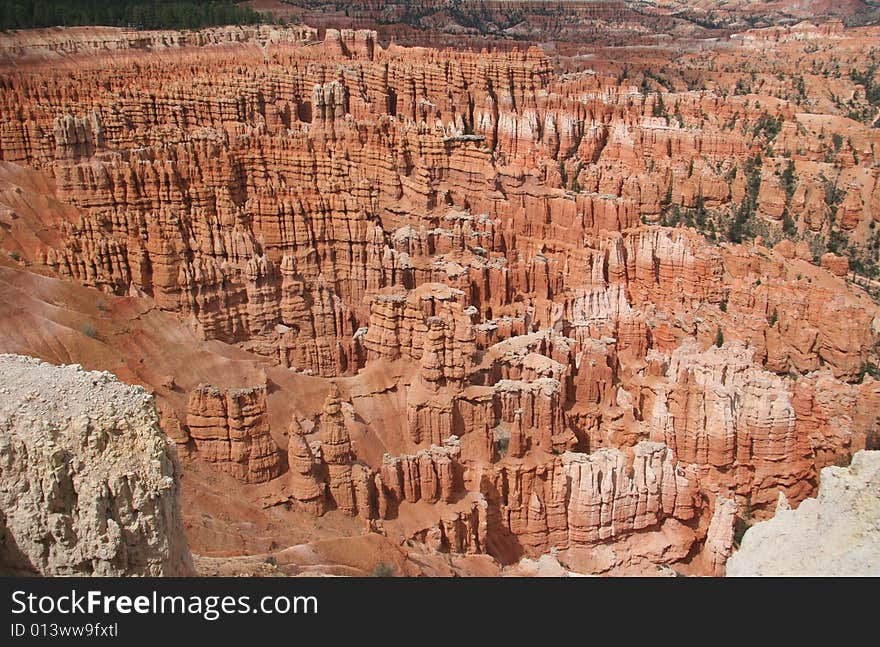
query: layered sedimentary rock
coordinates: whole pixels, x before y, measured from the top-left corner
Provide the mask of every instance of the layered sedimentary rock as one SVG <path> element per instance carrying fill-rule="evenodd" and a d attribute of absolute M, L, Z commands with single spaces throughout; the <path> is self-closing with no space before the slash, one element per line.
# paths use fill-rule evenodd
<path fill-rule="evenodd" d="M 364 516 L 370 519 L 370 497 L 368 488 L 372 482 L 363 466 L 354 463 L 355 456 L 342 411 L 338 388 L 331 382 L 331 389 L 324 404 L 320 424 L 320 433 L 322 457 L 327 473 L 329 499 L 335 507 L 350 516 L 365 512 Z"/>
<path fill-rule="evenodd" d="M 4 34 L 0 42 L 0 53 L 11 59 L 44 58 L 62 58 L 71 54 L 96 55 L 133 49 L 157 52 L 188 46 L 201 46 L 252 41 L 265 43 L 286 40 L 301 42 L 318 39 L 316 31 L 305 27 L 280 29 L 270 26 L 252 26 L 236 27 L 228 26 L 187 32 L 165 30 L 149 31 L 141 30 L 135 31 L 104 27 L 76 27 L 63 30 L 34 30 L 14 36 Z"/>
<path fill-rule="evenodd" d="M 201 385 L 188 395 L 186 423 L 190 437 L 202 458 L 245 482 L 255 483 L 271 479 L 281 474 L 281 464 L 278 449 L 270 434 L 267 416 L 265 386 L 240 389 L 221 389 L 208 385 Z"/>
<path fill-rule="evenodd" d="M 433 446 L 414 455 L 392 456 L 386 454 L 381 469 L 380 512 L 388 509 L 389 503 L 425 501 L 432 503 L 438 502 L 451 503 L 455 495 L 461 488 L 460 446 L 457 439 L 448 439 L 442 447 Z"/>
<path fill-rule="evenodd" d="M 179 506 L 181 469 L 172 443 L 161 433 L 152 399 L 142 388 L 122 384 L 107 372 L 87 372 L 78 366 L 56 367 L 25 356 L 1 355 L 3 377 L 0 381 L 0 510 L 0 571 L 7 575 L 186 576 L 194 573 Z"/>
<path fill-rule="evenodd" d="M 321 515 L 330 510 L 338 510 L 348 516 L 358 516 L 367 520 L 377 518 L 376 473 L 370 467 L 359 461 L 348 428 L 349 423 L 344 412 L 339 387 L 332 381 L 320 413 L 315 438 L 310 441 L 299 421 L 294 417 L 291 421 L 288 434 L 287 454 L 290 473 L 286 491 L 298 507 L 316 515 Z"/>
<path fill-rule="evenodd" d="M 709 574 L 718 577 L 724 575 L 727 562 L 733 551 L 734 543 L 737 507 L 732 499 L 719 498 L 715 500 L 714 512 L 710 522 L 704 546 L 704 553 L 708 568 Z"/>
<path fill-rule="evenodd" d="M 316 47 L 298 48 L 295 37 L 268 40 L 282 67 L 242 74 L 226 53 L 209 58 L 196 47 L 184 47 L 182 57 L 206 66 L 184 68 L 168 60 L 156 64 L 156 82 L 137 71 L 138 90 L 119 100 L 120 82 L 136 70 L 124 61 L 115 65 L 116 77 L 102 86 L 102 71 L 85 70 L 59 91 L 79 93 L 81 108 L 68 101 L 61 117 L 35 108 L 31 117 L 6 121 L 2 158 L 35 165 L 55 175 L 59 196 L 86 210 L 86 219 L 65 224 L 65 243 L 38 252 L 58 273 L 113 292 L 144 291 L 165 307 L 195 318 L 208 338 L 247 343 L 248 347 L 298 369 L 328 376 L 354 371 L 395 341 L 387 320 L 402 317 L 381 290 L 440 282 L 465 293 L 454 298 L 477 309 L 489 332 L 499 313 L 545 325 L 553 322 L 547 303 L 569 289 L 597 288 L 579 285 L 582 263 L 590 262 L 592 276 L 615 283 L 625 275 L 631 303 L 707 300 L 722 302 L 719 254 L 664 232 L 644 232 L 600 244 L 592 260 L 558 244 L 579 245 L 595 234 L 632 227 L 655 209 L 629 167 L 647 152 L 666 175 L 654 192 L 687 209 L 695 205 L 692 184 L 699 184 L 701 204 L 723 203 L 739 196 L 712 193 L 709 187 L 725 180 L 708 166 L 700 166 L 681 179 L 670 167 L 673 155 L 746 158 L 746 134 L 724 135 L 738 142 L 707 148 L 692 130 L 633 118 L 619 96 L 622 88 L 603 76 L 551 82 L 549 60 L 536 51 L 492 55 L 486 65 L 470 54 L 421 50 L 414 60 L 406 50 L 352 44 L 374 42 L 369 33 L 353 33 Z M 626 347 L 646 348 L 643 319 L 621 321 Z M 37 92 L 34 74 L 21 73 L 10 79 L 23 101 Z M 608 130 L 598 150 L 577 163 L 585 142 Z M 186 87 L 155 86 L 162 73 L 193 81 Z M 240 56 L 255 56 L 250 35 L 242 39 Z M 500 96 L 493 88 L 502 77 L 511 81 Z M 174 105 L 201 106 L 177 117 Z M 223 74 L 222 91 L 204 95 Z M 566 168 L 562 177 L 545 166 Z M 587 109 L 576 98 L 589 96 Z M 418 334 L 414 354 L 422 351 Z"/>
<path fill-rule="evenodd" d="M 738 343 L 703 351 L 693 344 L 683 345 L 673 352 L 668 370 L 673 383 L 656 393 L 649 419 L 652 436 L 663 440 L 680 461 L 699 466 L 708 479 L 726 484 L 728 496 L 734 491 L 747 499 L 753 509 L 775 502 L 775 488 L 796 488 L 794 495 L 802 495 L 798 488 L 803 488 L 815 471 L 810 438 L 797 424 L 797 417 L 789 391 L 782 379 L 755 367 L 752 352 Z"/>
<path fill-rule="evenodd" d="M 322 515 L 327 509 L 326 484 L 323 480 L 320 471 L 320 466 L 309 443 L 303 436 L 303 431 L 301 426 L 294 418 L 291 423 L 287 450 L 289 473 L 289 490 L 299 506 L 315 515 Z"/>
<path fill-rule="evenodd" d="M 0 43 L 21 65 L 0 67 L 0 242 L 12 262 L 119 297 L 142 299 L 198 336 L 228 370 L 216 387 L 152 373 L 148 362 L 131 372 L 159 393 L 162 426 L 200 460 L 299 512 L 357 518 L 399 543 L 424 542 L 431 550 L 489 554 L 504 563 L 558 549 L 596 573 L 684 562 L 701 572 L 720 575 L 732 545 L 732 520 L 770 516 L 780 491 L 795 504 L 814 493 L 819 470 L 874 442 L 880 390 L 875 379 L 880 309 L 852 280 L 864 274 L 879 205 L 872 130 L 800 109 L 788 86 L 765 76 L 760 102 L 734 83 L 751 79 L 733 64 L 752 40 L 729 44 L 730 71 L 693 91 L 704 62 L 689 53 L 680 66 L 697 76 L 660 80 L 593 56 L 597 69 L 586 71 L 575 50 L 550 55 L 538 48 L 477 51 L 382 46 L 376 32 L 330 27 L 322 43 L 313 29 L 267 27 L 134 36 L 100 32 L 91 39 L 34 37 L 13 50 L 6 36 Z M 120 345 L 120 340 L 88 328 L 79 336 L 99 359 L 101 344 Z M 241 361 L 260 368 L 263 383 L 228 367 Z M 65 331 L 52 352 L 77 352 Z"/>
<path fill-rule="evenodd" d="M 498 505 L 500 517 L 499 522 L 505 530 L 516 536 L 529 554 L 540 554 L 552 547 L 563 548 L 609 541 L 661 524 L 665 518 L 692 519 L 698 506 L 696 474 L 676 466 L 672 451 L 661 444 L 645 442 L 636 446 L 630 455 L 618 450 L 600 450 L 592 454 L 566 453 L 543 465 L 531 466 L 517 462 L 499 466 L 489 481 L 487 493 L 490 502 Z"/>
<path fill-rule="evenodd" d="M 487 553 L 489 531 L 486 499 L 479 495 L 472 493 L 453 505 L 444 507 L 436 519 L 432 519 L 430 524 L 419 528 L 406 537 L 407 541 L 423 544 L 428 548 L 439 553 L 482 554 Z"/>

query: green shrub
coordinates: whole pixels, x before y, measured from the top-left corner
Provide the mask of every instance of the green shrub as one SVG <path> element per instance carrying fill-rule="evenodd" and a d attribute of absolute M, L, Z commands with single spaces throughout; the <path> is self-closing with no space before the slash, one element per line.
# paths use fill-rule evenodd
<path fill-rule="evenodd" d="M 782 223 L 782 228 L 783 232 L 787 235 L 793 235 L 796 231 L 796 225 L 794 221 L 790 215 L 787 208 L 786 208 L 783 214 Z"/>
<path fill-rule="evenodd" d="M 734 544 L 737 548 L 740 547 L 744 534 L 752 526 L 752 520 L 751 501 L 749 496 L 746 500 L 745 510 L 742 515 L 737 515 L 735 522 L 734 537 Z"/>
<path fill-rule="evenodd" d="M 503 437 L 495 439 L 494 443 L 494 447 L 499 456 L 504 457 L 508 451 L 509 443 L 509 437 Z"/>
<path fill-rule="evenodd" d="M 873 362 L 867 362 L 860 368 L 859 382 L 863 382 L 866 376 L 870 375 L 872 378 L 876 379 L 880 378 L 880 369 Z"/>
<path fill-rule="evenodd" d="M 385 562 L 380 561 L 373 569 L 370 573 L 371 577 L 383 577 L 381 578 L 394 577 L 395 574 L 393 566 L 383 563 Z"/>
<path fill-rule="evenodd" d="M 740 547 L 743 538 L 746 531 L 751 527 L 751 523 L 741 517 L 737 517 L 735 521 L 734 536 L 733 540 L 736 547 Z"/>

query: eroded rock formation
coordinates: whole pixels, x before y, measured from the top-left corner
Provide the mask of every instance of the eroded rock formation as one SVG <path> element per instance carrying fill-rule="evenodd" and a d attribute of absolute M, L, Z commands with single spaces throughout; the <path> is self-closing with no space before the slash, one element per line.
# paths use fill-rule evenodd
<path fill-rule="evenodd" d="M 278 476 L 281 471 L 278 449 L 270 434 L 266 410 L 266 395 L 264 387 L 241 389 L 221 389 L 208 385 L 201 385 L 190 393 L 187 408 L 186 424 L 191 438 L 203 459 L 214 464 L 219 468 L 246 482 L 262 482 Z"/>
<path fill-rule="evenodd" d="M 3 375 L 0 386 L 0 568 L 5 575 L 185 576 L 194 573 L 179 508 L 180 468 L 173 445 L 161 432 L 152 399 L 142 388 L 122 384 L 107 372 L 87 372 L 78 366 L 55 367 L 32 358 L 0 354 Z"/>
<path fill-rule="evenodd" d="M 173 34 L 1 37 L 0 51 L 20 64 L 0 67 L 0 240 L 12 263 L 92 289 L 119 303 L 142 302 L 188 333 L 163 338 L 164 351 L 147 352 L 120 332 L 84 328 L 76 341 L 103 362 L 104 346 L 141 358 L 131 375 L 155 390 L 163 429 L 199 464 L 206 463 L 270 505 L 357 523 L 402 545 L 422 544 L 432 551 L 491 556 L 505 564 L 555 551 L 592 573 L 634 572 L 670 563 L 715 576 L 724 571 L 736 518 L 771 516 L 780 493 L 795 505 L 815 493 L 819 471 L 869 445 L 880 409 L 880 384 L 875 380 L 880 310 L 858 284 L 874 289 L 864 274 L 880 211 L 873 131 L 807 115 L 790 99 L 756 100 L 732 84 L 750 77 L 736 71 L 699 91 L 644 75 L 641 86 L 611 65 L 557 74 L 573 62 L 535 47 L 485 51 L 382 46 L 375 31 L 330 28 L 320 43 L 315 29 L 261 27 Z M 81 352 L 57 328 L 26 341 L 47 354 Z M 724 51 L 731 61 L 765 37 L 785 48 L 790 34 L 748 33 Z M 177 372 L 168 356 L 196 347 L 213 358 Z M 791 32 L 851 47 L 835 29 L 808 31 Z M 680 65 L 699 72 L 701 61 L 689 55 Z M 615 2 L 576 11 L 617 11 Z M 104 303 L 93 316 L 117 317 Z M 767 86 L 773 97 L 790 88 Z"/>

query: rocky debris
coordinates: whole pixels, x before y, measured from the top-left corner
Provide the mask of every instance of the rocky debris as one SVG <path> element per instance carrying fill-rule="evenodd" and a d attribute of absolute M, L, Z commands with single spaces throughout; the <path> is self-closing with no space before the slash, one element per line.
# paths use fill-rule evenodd
<path fill-rule="evenodd" d="M 826 467 L 821 471 L 818 496 L 801 502 L 793 511 L 782 496 L 773 519 L 757 523 L 746 530 L 740 547 L 727 562 L 727 576 L 880 576 L 880 537 L 876 531 L 880 522 L 880 451 L 860 451 L 855 454 L 849 467 Z"/>
<path fill-rule="evenodd" d="M 174 446 L 160 430 L 152 398 L 140 387 L 124 385 L 108 372 L 86 372 L 78 365 L 56 367 L 25 356 L 0 355 L 0 536 L 0 571 L 9 574 L 132 576 L 178 576 L 192 574 L 193 569 L 178 503 L 181 473 Z"/>

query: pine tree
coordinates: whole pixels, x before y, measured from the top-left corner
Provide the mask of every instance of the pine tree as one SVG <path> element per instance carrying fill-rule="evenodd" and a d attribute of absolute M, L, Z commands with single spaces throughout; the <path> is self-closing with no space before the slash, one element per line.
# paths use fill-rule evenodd
<path fill-rule="evenodd" d="M 703 193 L 699 193 L 696 200 L 696 210 L 695 219 L 697 226 L 700 230 L 703 230 L 706 224 L 706 217 L 707 215 L 702 194 Z"/>
<path fill-rule="evenodd" d="M 790 235 L 794 234 L 796 231 L 796 226 L 794 221 L 790 215 L 787 206 L 783 213 L 782 224 L 782 229 L 785 234 Z"/>
<path fill-rule="evenodd" d="M 786 193 L 787 198 L 791 198 L 795 191 L 796 187 L 796 180 L 794 172 L 794 161 L 789 160 L 781 176 L 781 182 Z"/>

